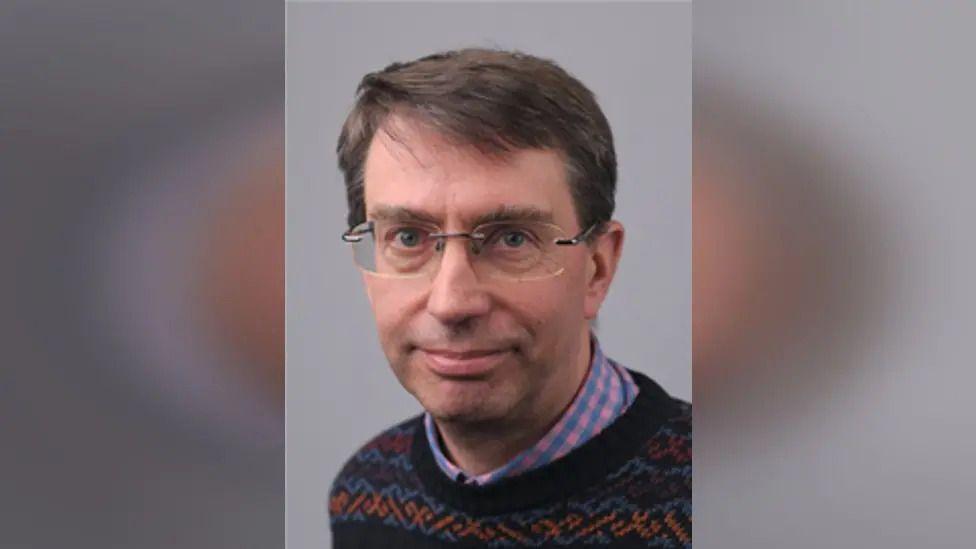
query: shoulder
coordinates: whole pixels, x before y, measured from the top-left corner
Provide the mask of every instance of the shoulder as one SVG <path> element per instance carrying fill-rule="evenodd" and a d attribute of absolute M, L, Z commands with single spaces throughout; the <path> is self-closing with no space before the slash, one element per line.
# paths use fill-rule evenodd
<path fill-rule="evenodd" d="M 670 398 L 673 404 L 672 412 L 650 439 L 648 449 L 652 457 L 659 458 L 668 457 L 677 464 L 690 464 L 692 457 L 692 407 L 691 403 L 675 398 Z"/>
<path fill-rule="evenodd" d="M 352 503 L 362 496 L 392 488 L 399 484 L 404 488 L 410 488 L 415 482 L 410 456 L 415 437 L 424 437 L 422 415 L 418 415 L 392 426 L 373 437 L 350 456 L 332 482 L 329 492 L 329 512 L 334 521 L 339 516 L 351 511 Z"/>
<path fill-rule="evenodd" d="M 673 404 L 673 411 L 668 419 L 665 423 L 666 426 L 690 439 L 692 432 L 692 404 L 683 400 L 672 397 L 671 400 Z"/>
<path fill-rule="evenodd" d="M 643 430 L 644 442 L 643 457 L 663 466 L 682 467 L 687 466 L 689 476 L 692 457 L 692 404 L 669 394 L 658 384 L 642 373 L 629 370 L 640 388 L 638 398 L 642 405 L 634 408 L 639 408 L 642 416 L 654 417 L 653 421 L 647 422 L 651 429 Z"/>
<path fill-rule="evenodd" d="M 660 420 L 661 429 L 685 436 L 690 440 L 692 425 L 692 403 L 672 396 L 656 382 L 643 373 L 628 369 L 629 373 L 639 388 L 638 399 L 644 402 L 646 406 L 641 407 L 642 410 L 650 412 Z"/>

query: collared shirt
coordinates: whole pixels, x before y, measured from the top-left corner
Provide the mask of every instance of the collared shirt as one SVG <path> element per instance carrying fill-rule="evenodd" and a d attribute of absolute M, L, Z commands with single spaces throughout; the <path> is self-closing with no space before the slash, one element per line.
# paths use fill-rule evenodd
<path fill-rule="evenodd" d="M 540 467 L 560 458 L 598 434 L 626 411 L 636 397 L 638 390 L 637 384 L 625 369 L 604 355 L 595 336 L 591 336 L 592 340 L 593 356 L 587 375 L 572 401 L 555 425 L 533 446 L 521 452 L 508 462 L 496 469 L 477 476 L 468 475 L 448 459 L 441 447 L 440 440 L 433 418 L 428 412 L 424 414 L 426 433 L 435 460 L 444 473 L 456 481 L 474 485 L 484 485 Z"/>

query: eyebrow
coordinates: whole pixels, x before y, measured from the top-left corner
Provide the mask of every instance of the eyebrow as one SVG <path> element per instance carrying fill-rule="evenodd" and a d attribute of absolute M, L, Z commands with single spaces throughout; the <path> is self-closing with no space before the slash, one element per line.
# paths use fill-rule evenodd
<path fill-rule="evenodd" d="M 377 205 L 368 217 L 374 220 L 406 222 L 407 221 L 430 223 L 428 224 L 439 225 L 438 220 L 433 216 L 423 212 L 399 206 L 385 205 Z"/>
<path fill-rule="evenodd" d="M 553 223 L 554 218 L 551 212 L 533 206 L 515 205 L 503 205 L 491 211 L 477 216 L 471 222 L 471 226 L 478 226 L 486 223 L 510 221 Z M 381 204 L 376 206 L 369 217 L 374 220 L 408 222 L 419 222 L 428 223 L 440 227 L 440 221 L 434 216 L 425 212 L 404 207 Z"/>
<path fill-rule="evenodd" d="M 504 205 L 494 210 L 479 216 L 474 219 L 472 224 L 475 226 L 493 222 L 510 221 L 527 221 L 536 222 L 553 223 L 553 217 L 552 213 L 533 206 Z"/>

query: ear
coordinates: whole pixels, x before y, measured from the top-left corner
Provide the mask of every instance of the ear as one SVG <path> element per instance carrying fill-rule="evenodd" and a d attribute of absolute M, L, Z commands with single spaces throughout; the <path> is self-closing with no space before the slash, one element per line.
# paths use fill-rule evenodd
<path fill-rule="evenodd" d="M 609 290 L 610 285 L 613 279 L 621 256 L 624 239 L 624 228 L 622 224 L 614 220 L 607 222 L 605 231 L 587 245 L 586 291 L 584 298 L 584 315 L 587 320 L 591 320 L 595 318 Z"/>

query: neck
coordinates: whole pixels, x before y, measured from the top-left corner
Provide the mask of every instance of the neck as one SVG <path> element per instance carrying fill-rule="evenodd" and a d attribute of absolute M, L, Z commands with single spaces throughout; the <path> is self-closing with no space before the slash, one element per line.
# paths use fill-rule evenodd
<path fill-rule="evenodd" d="M 565 370 L 561 369 L 551 377 L 549 385 L 539 394 L 552 396 L 547 399 L 539 399 L 527 414 L 521 414 L 515 419 L 508 419 L 498 422 L 468 423 L 435 421 L 440 434 L 444 451 L 454 464 L 470 475 L 479 475 L 500 468 L 520 453 L 537 443 L 556 423 L 571 403 L 589 371 L 592 355 L 588 326 L 572 359 L 571 367 Z"/>

